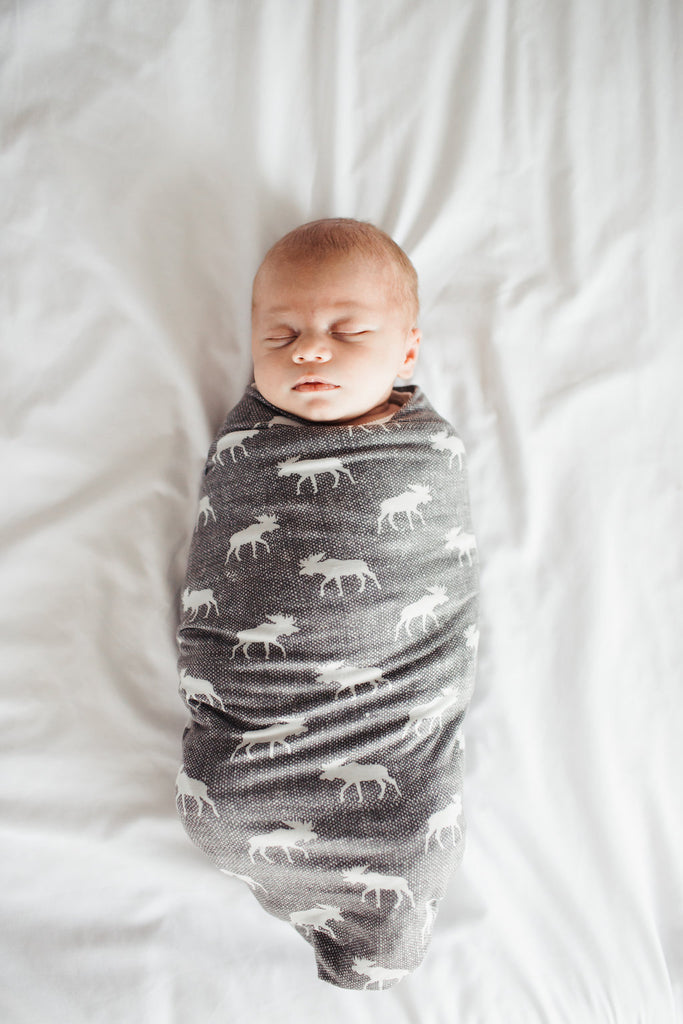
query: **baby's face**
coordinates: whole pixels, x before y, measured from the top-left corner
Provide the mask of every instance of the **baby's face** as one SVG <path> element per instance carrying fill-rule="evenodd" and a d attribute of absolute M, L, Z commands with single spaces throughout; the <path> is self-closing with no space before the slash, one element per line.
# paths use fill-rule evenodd
<path fill-rule="evenodd" d="M 409 313 L 396 297 L 393 272 L 384 265 L 355 254 L 330 257 L 312 266 L 274 261 L 263 268 L 255 285 L 252 318 L 252 351 L 255 385 L 268 402 L 306 419 L 323 422 L 346 422 L 385 404 L 396 377 L 407 379 L 412 375 L 420 341 L 420 332 L 410 323 Z M 326 382 L 327 386 L 300 385 L 301 379 L 311 377 Z"/>

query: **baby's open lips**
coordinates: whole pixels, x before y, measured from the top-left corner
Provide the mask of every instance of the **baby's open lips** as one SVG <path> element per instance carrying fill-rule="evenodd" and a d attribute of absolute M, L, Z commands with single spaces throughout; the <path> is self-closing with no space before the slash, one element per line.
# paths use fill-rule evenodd
<path fill-rule="evenodd" d="M 302 386 L 311 385 L 319 385 L 333 388 L 339 386 L 325 378 L 315 375 L 307 375 L 298 380 L 292 388 L 295 389 Z"/>

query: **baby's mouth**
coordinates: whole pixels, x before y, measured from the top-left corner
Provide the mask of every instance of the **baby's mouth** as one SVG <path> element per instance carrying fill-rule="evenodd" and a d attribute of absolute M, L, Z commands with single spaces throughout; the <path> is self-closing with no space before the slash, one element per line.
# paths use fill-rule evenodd
<path fill-rule="evenodd" d="M 301 381 L 295 385 L 294 384 L 293 390 L 304 392 L 305 391 L 332 390 L 337 388 L 339 386 L 320 378 L 309 378 Z"/>

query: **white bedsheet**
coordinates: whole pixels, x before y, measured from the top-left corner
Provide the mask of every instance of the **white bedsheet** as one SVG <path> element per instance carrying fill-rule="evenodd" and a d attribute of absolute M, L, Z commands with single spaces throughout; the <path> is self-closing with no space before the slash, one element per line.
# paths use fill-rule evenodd
<path fill-rule="evenodd" d="M 683 698 L 681 690 L 683 588 L 681 355 L 683 8 L 674 0 L 253 0 L 172 0 L 162 3 L 8 0 L 0 5 L 2 519 L 0 526 L 2 638 L 0 1018 L 5 1024 L 196 1024 L 335 1021 L 341 1024 L 673 1024 L 683 1019 Z M 414 976 L 384 994 L 340 991 L 316 979 L 311 950 L 290 926 L 267 916 L 245 886 L 222 875 L 190 844 L 175 813 L 174 785 L 185 713 L 177 693 L 174 635 L 203 462 L 211 436 L 250 378 L 249 292 L 252 275 L 266 247 L 297 223 L 333 214 L 371 220 L 390 232 L 409 252 L 420 274 L 424 340 L 415 381 L 467 442 L 473 517 L 481 559 L 482 615 L 478 685 L 467 723 L 467 853 L 440 912 L 429 955 Z"/>

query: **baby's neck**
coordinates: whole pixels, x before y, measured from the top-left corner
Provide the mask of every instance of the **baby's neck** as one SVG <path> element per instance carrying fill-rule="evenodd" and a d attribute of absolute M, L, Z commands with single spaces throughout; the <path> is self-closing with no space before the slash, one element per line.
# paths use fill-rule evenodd
<path fill-rule="evenodd" d="M 355 418 L 343 421 L 345 425 L 353 425 L 365 423 L 384 418 L 392 415 L 401 407 L 399 403 L 389 399 L 384 403 Z"/>

